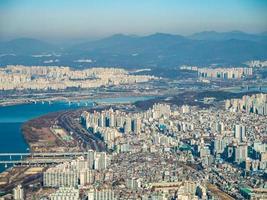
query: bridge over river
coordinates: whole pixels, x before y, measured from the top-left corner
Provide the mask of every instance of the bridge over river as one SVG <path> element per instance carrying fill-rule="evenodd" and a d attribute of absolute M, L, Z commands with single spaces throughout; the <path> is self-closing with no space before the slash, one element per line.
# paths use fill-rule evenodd
<path fill-rule="evenodd" d="M 72 160 L 73 159 L 80 156 L 84 156 L 88 155 L 89 152 L 46 152 L 42 153 L 0 153 L 0 164 L 4 164 L 6 168 L 9 164 L 18 165 L 24 165 L 29 166 L 44 165 L 57 164 Z"/>

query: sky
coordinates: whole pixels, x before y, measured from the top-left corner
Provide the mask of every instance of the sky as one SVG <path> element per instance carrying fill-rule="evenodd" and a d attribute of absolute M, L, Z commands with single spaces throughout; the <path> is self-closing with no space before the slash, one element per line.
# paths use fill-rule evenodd
<path fill-rule="evenodd" d="M 27 37 L 50 40 L 87 39 L 100 38 L 119 33 L 141 35 L 146 35 L 158 32 L 187 35 L 197 32 L 212 30 L 222 32 L 237 30 L 252 33 L 258 33 L 267 31 L 267 0 L 0 0 L 0 40 Z"/>

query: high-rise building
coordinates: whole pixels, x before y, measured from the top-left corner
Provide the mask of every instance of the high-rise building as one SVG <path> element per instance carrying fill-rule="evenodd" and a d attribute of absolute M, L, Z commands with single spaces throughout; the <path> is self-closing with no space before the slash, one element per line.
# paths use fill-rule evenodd
<path fill-rule="evenodd" d="M 81 199 L 79 197 L 79 190 L 71 187 L 70 188 L 60 187 L 56 192 L 50 195 L 50 199 L 53 200 L 77 200 Z"/>
<path fill-rule="evenodd" d="M 137 117 L 137 118 L 134 119 L 133 124 L 133 130 L 135 134 L 139 134 L 141 131 L 141 119 Z"/>
<path fill-rule="evenodd" d="M 189 193 L 191 195 L 195 195 L 196 191 L 196 187 L 197 187 L 196 183 L 192 181 L 185 181 L 184 184 L 185 193 Z"/>
<path fill-rule="evenodd" d="M 189 113 L 190 111 L 190 107 L 187 105 L 183 105 L 181 108 L 182 113 Z"/>
<path fill-rule="evenodd" d="M 236 138 L 238 142 L 241 142 L 243 138 L 244 139 L 246 135 L 246 133 L 245 126 L 243 125 L 238 124 L 236 125 L 235 126 L 234 133 L 234 137 Z"/>
<path fill-rule="evenodd" d="M 226 146 L 226 144 L 224 140 L 223 136 L 219 135 L 215 137 L 214 144 L 214 150 L 216 154 L 219 154 L 223 153 L 224 150 Z"/>
<path fill-rule="evenodd" d="M 80 171 L 84 169 L 87 169 L 88 167 L 88 161 L 83 157 L 79 157 L 77 160 L 77 165 L 76 163 L 77 167 L 77 170 Z"/>
<path fill-rule="evenodd" d="M 108 164 L 108 160 L 107 156 L 105 152 L 101 152 L 97 154 L 96 155 L 94 163 L 94 169 L 99 170 L 101 170 L 106 169 L 106 168 Z"/>
<path fill-rule="evenodd" d="M 66 169 L 60 165 L 54 168 L 50 168 L 45 172 L 44 173 L 43 179 L 43 183 L 45 187 L 76 187 L 78 184 L 78 173 L 76 170 L 70 169 Z"/>
<path fill-rule="evenodd" d="M 100 114 L 99 123 L 100 128 L 101 127 L 105 127 L 106 125 L 106 119 L 103 112 Z"/>
<path fill-rule="evenodd" d="M 130 117 L 126 117 L 126 118 L 124 126 L 124 133 L 130 133 L 132 130 L 132 121 Z"/>
<path fill-rule="evenodd" d="M 115 127 L 115 117 L 113 113 L 110 113 L 109 120 L 109 127 Z"/>
<path fill-rule="evenodd" d="M 121 116 L 117 116 L 116 119 L 116 126 L 119 128 L 123 128 L 124 120 L 125 119 Z"/>
<path fill-rule="evenodd" d="M 87 197 L 88 195 L 88 200 L 115 200 L 114 193 L 114 191 L 110 189 L 103 189 L 99 190 L 91 190 L 89 191 Z"/>
<path fill-rule="evenodd" d="M 239 164 L 243 162 L 247 159 L 248 155 L 248 149 L 247 145 L 240 145 L 236 147 L 235 150 L 235 162 Z"/>
<path fill-rule="evenodd" d="M 209 155 L 210 155 L 210 150 L 208 146 L 205 146 L 200 148 L 200 152 L 198 153 L 200 153 L 200 157 L 203 158 Z"/>
<path fill-rule="evenodd" d="M 267 115 L 267 94 L 266 94 L 260 93 L 262 94 L 257 94 L 250 96 L 246 96 L 248 95 L 243 96 L 242 99 L 235 99 L 227 100 L 225 103 L 225 108 L 230 111 L 235 112 L 240 111 L 238 112 L 254 113 L 260 115 Z"/>
<path fill-rule="evenodd" d="M 126 179 L 126 186 L 131 189 L 134 190 L 139 189 L 137 188 L 141 187 L 141 180 L 136 178 L 130 178 Z"/>
<path fill-rule="evenodd" d="M 156 119 L 161 117 L 165 117 L 168 118 L 170 116 L 171 112 L 170 105 L 164 104 L 155 104 L 154 103 L 152 112 L 153 114 L 153 118 Z"/>
<path fill-rule="evenodd" d="M 94 168 L 94 164 L 95 156 L 96 152 L 92 150 L 89 150 L 88 153 L 87 157 L 88 163 L 88 165 L 89 169 L 93 169 Z"/>
<path fill-rule="evenodd" d="M 13 189 L 13 194 L 14 200 L 24 200 L 24 191 L 21 185 L 19 185 Z"/>
<path fill-rule="evenodd" d="M 93 170 L 85 169 L 84 169 L 80 171 L 80 177 L 79 175 L 80 185 L 83 186 L 87 184 L 92 184 L 94 181 L 94 174 Z"/>
<path fill-rule="evenodd" d="M 224 130 L 224 124 L 221 122 L 217 122 L 215 126 L 215 129 L 217 133 L 222 133 Z"/>

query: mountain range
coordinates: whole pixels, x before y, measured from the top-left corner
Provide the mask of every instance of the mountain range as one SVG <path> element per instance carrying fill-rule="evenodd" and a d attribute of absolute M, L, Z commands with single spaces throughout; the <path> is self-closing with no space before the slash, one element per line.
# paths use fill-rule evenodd
<path fill-rule="evenodd" d="M 118 34 L 103 39 L 76 44 L 62 48 L 61 46 L 30 38 L 21 38 L 6 42 L 0 42 L 0 65 L 4 66 L 8 64 L 41 65 L 67 65 L 75 67 L 96 66 L 105 66 L 142 67 L 175 67 L 183 64 L 196 65 L 210 65 L 214 64 L 221 65 L 240 65 L 246 61 L 256 59 L 263 60 L 267 59 L 267 33 L 257 34 L 250 34 L 238 31 L 227 32 L 221 33 L 213 31 L 206 31 L 187 36 L 176 35 L 163 33 L 157 33 L 146 36 L 138 36 Z"/>

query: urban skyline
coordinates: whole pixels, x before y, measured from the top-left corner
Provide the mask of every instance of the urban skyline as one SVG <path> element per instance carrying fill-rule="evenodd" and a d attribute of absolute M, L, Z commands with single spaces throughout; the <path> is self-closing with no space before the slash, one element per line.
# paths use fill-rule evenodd
<path fill-rule="evenodd" d="M 267 0 L 72 0 L 0 0 L 0 200 L 235 200 L 267 200 Z"/>

